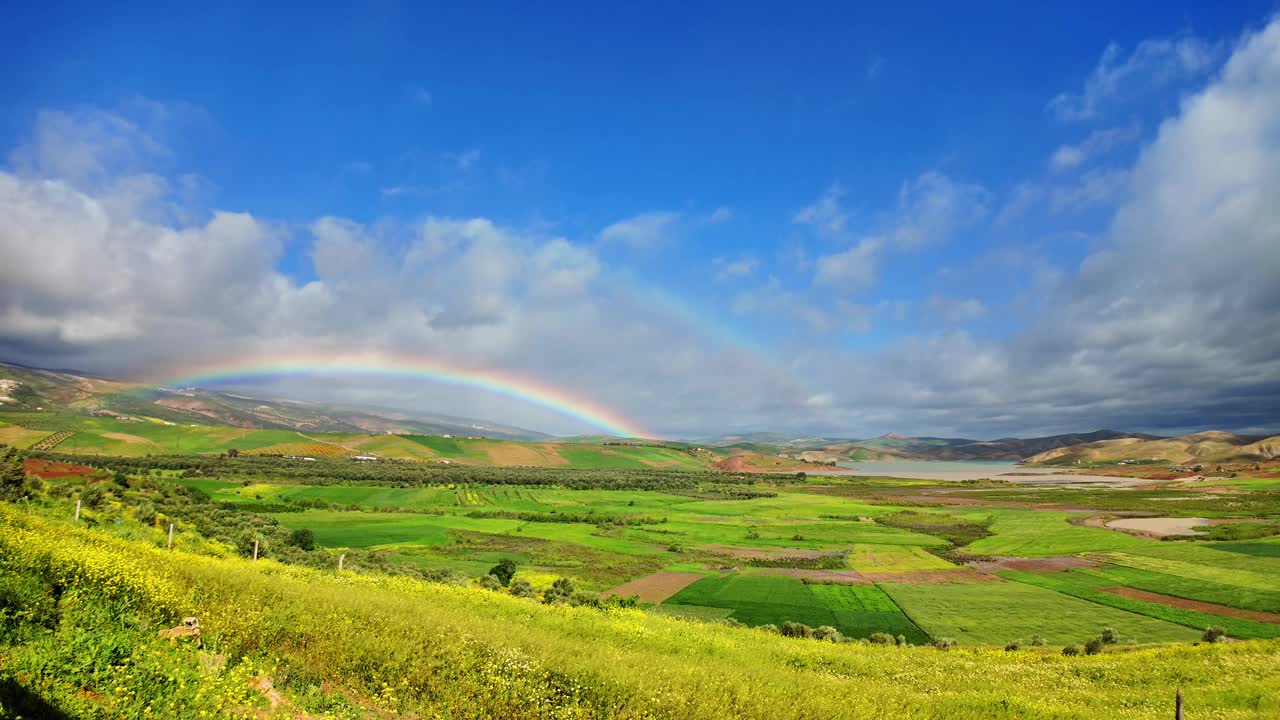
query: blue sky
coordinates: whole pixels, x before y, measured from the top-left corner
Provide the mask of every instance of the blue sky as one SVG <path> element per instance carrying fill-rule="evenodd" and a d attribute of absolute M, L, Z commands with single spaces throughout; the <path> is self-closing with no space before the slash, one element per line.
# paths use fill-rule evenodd
<path fill-rule="evenodd" d="M 157 363 L 154 344 L 168 356 L 296 346 L 342 346 L 444 355 L 577 387 L 625 415 L 672 434 L 771 428 L 843 434 L 891 431 L 1013 435 L 1121 423 L 1135 429 L 1276 427 L 1261 406 L 1223 405 L 1223 396 L 1269 397 L 1280 380 L 1265 362 L 1226 368 L 1181 339 L 1206 333 L 1163 317 L 1175 304 L 1135 309 L 1114 332 L 1136 336 L 1128 347 L 1093 328 L 1074 330 L 1090 302 L 1114 310 L 1130 299 L 1083 270 L 1117 254 L 1132 268 L 1161 252 L 1158 237 L 1139 247 L 1116 228 L 1162 188 L 1135 185 L 1161 154 L 1163 123 L 1189 122 L 1189 102 L 1225 82 L 1229 64 L 1269 31 L 1276 3 L 1034 4 L 1009 2 L 981 8 L 903 3 L 891 7 L 617 7 L 475 5 L 447 8 L 389 4 L 337 9 L 259 3 L 184 10 L 68 4 L 12 12 L 4 45 L 0 139 L 13 182 L 57 181 L 111 217 L 97 254 L 106 262 L 167 246 L 163 231 L 179 232 L 181 252 L 227 255 L 228 268 L 257 262 L 230 312 L 275 318 L 282 327 L 257 329 L 130 279 L 106 294 L 54 292 L 28 274 L 5 279 L 34 286 L 4 297 L 0 338 L 12 358 L 124 373 Z M 565 432 L 587 429 L 540 410 L 451 388 L 380 388 L 374 384 L 342 391 L 339 399 L 405 402 Z M 1056 385 L 1076 387 L 1107 367 L 1094 392 L 1062 396 L 1001 378 L 1038 371 L 1050 346 L 1062 373 Z M 30 248 L 54 214 L 30 210 L 0 235 L 7 249 Z M 1239 298 L 1191 294 L 1204 307 L 1269 307 L 1271 296 L 1246 282 Z M 1263 253 L 1239 261 L 1258 272 L 1275 268 L 1265 222 L 1239 219 Z M 1223 187 L 1259 192 L 1272 177 L 1235 170 Z M 220 212 L 248 219 L 232 239 L 208 230 Z M 1241 108 L 1272 110 L 1267 75 L 1245 89 L 1261 98 Z M 1197 362 L 1215 362 L 1214 381 L 1190 399 L 1183 386 L 1206 379 Z M 191 309 L 154 318 L 137 298 L 155 292 L 147 302 Z M 226 289 L 214 272 L 176 287 Z M 203 342 L 163 343 L 197 325 Z M 398 303 L 418 309 L 389 323 L 386 309 Z M 1204 251 L 1235 236 L 1179 244 Z M 1275 143 L 1265 128 L 1239 141 Z M 555 284 L 527 279 L 553 266 Z M 92 256 L 66 240 L 67 255 Z"/>

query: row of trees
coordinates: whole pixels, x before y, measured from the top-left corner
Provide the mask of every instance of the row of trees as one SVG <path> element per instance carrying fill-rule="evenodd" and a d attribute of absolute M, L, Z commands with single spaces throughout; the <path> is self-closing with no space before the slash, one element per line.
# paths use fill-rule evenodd
<path fill-rule="evenodd" d="M 796 482 L 793 475 L 757 475 L 734 477 L 735 483 L 726 483 L 725 477 L 712 472 L 657 468 L 574 468 L 484 467 L 402 460 L 385 460 L 359 463 L 346 460 L 319 458 L 312 462 L 301 462 L 280 457 L 244 456 L 159 455 L 140 457 L 85 456 L 49 452 L 31 455 L 136 474 L 156 469 L 183 471 L 187 476 L 236 478 L 275 479 L 310 485 L 369 485 L 409 487 L 451 485 L 551 485 L 579 489 L 638 489 L 697 492 L 711 481 L 717 483 L 709 492 L 728 498 L 744 498 L 772 494 L 769 490 L 747 489 L 752 484 Z"/>

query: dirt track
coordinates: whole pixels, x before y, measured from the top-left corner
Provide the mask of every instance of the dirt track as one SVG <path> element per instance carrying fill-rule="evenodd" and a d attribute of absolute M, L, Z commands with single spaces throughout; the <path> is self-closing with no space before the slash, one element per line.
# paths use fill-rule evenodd
<path fill-rule="evenodd" d="M 1280 624 L 1280 614 L 1258 611 L 1251 611 L 1154 593 L 1127 587 L 1102 588 L 1103 592 L 1131 599 L 1155 603 L 1167 606 L 1197 611 L 1221 616 L 1276 624 Z"/>

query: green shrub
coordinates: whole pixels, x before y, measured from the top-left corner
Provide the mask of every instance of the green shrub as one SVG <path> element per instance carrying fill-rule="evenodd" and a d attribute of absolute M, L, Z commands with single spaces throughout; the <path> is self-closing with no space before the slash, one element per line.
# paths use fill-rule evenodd
<path fill-rule="evenodd" d="M 1226 638 L 1226 633 L 1224 629 L 1218 626 L 1210 626 L 1204 630 L 1201 638 L 1203 642 L 1210 643 L 1216 643 Z"/>
<path fill-rule="evenodd" d="M 1004 649 L 1007 651 L 1011 652 L 1020 650 L 1022 641 L 1020 640 L 1014 640 L 1008 643 L 1007 643 Z"/>
<path fill-rule="evenodd" d="M 895 644 L 895 640 L 893 636 L 887 633 L 879 632 L 871 634 L 868 639 L 869 642 L 873 644 Z"/>
<path fill-rule="evenodd" d="M 782 624 L 780 632 L 785 637 L 814 638 L 814 629 L 806 624 L 792 621 L 787 621 Z"/>
<path fill-rule="evenodd" d="M 933 647 L 939 650 L 945 651 L 949 650 L 957 644 L 955 640 L 951 638 L 937 638 L 932 643 Z"/>
<path fill-rule="evenodd" d="M 531 583 L 526 578 L 514 578 L 509 585 L 509 591 L 511 595 L 523 598 L 531 598 L 536 597 L 536 592 Z"/>
<path fill-rule="evenodd" d="M 503 586 L 499 578 L 492 574 L 487 574 L 478 579 L 478 583 L 479 587 L 488 590 L 496 591 L 501 590 Z"/>
<path fill-rule="evenodd" d="M 293 531 L 290 536 L 290 540 L 291 544 L 300 548 L 305 551 L 312 551 L 315 547 L 315 539 L 313 530 L 305 528 L 300 528 Z"/>
<path fill-rule="evenodd" d="M 1069 645 L 1064 647 L 1062 651 L 1063 656 L 1073 657 L 1081 654 L 1081 649 L 1077 646 L 1073 645 Z"/>
<path fill-rule="evenodd" d="M 1101 631 L 1100 638 L 1104 644 L 1113 644 L 1117 643 L 1119 638 L 1118 633 L 1114 628 L 1106 627 Z"/>
<path fill-rule="evenodd" d="M 814 630 L 814 638 L 821 641 L 839 642 L 843 640 L 842 634 L 833 626 L 820 626 Z"/>
<path fill-rule="evenodd" d="M 1047 644 L 1046 640 L 1041 636 L 1037 635 L 1032 638 L 1030 645 L 1037 647 L 1045 646 Z"/>
<path fill-rule="evenodd" d="M 1101 637 L 1096 637 L 1088 640 L 1084 646 L 1084 651 L 1086 655 L 1095 655 L 1100 653 L 1103 651 L 1105 644 Z"/>

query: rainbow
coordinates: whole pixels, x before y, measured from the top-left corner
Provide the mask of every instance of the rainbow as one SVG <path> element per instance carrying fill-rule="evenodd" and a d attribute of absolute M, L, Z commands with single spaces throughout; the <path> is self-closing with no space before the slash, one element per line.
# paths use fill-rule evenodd
<path fill-rule="evenodd" d="M 619 437 L 650 438 L 657 436 L 614 411 L 580 396 L 537 380 L 507 372 L 465 366 L 437 359 L 406 355 L 379 353 L 345 354 L 295 353 L 240 357 L 182 367 L 139 380 L 145 385 L 156 387 L 182 387 L 260 377 L 315 374 L 366 375 L 424 380 L 481 390 L 536 405 L 576 419 Z"/>

